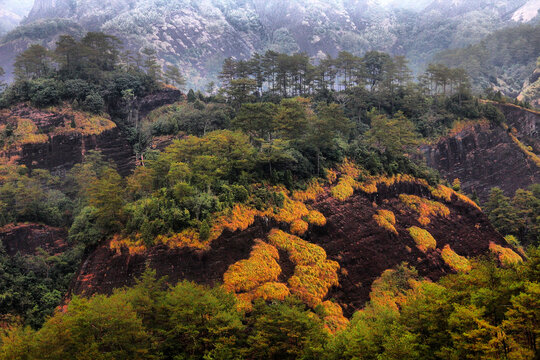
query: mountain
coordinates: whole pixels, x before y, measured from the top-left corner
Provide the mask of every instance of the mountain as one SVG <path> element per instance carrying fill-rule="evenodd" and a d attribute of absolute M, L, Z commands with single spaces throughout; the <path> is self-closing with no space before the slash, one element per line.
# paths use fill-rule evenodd
<path fill-rule="evenodd" d="M 540 0 L 529 0 L 512 14 L 512 20 L 517 21 L 527 22 L 533 19 L 538 16 L 538 13 L 540 9 Z"/>
<path fill-rule="evenodd" d="M 466 2 L 453 2 L 435 1 L 425 7 L 426 2 L 412 6 L 392 6 L 393 2 L 362 0 L 339 0 L 332 3 L 320 0 L 271 1 L 253 0 L 238 0 L 172 1 L 148 0 L 106 2 L 90 0 L 76 2 L 65 0 L 37 0 L 22 27 L 6 37 L 0 46 L 0 54 L 14 49 L 14 41 L 21 50 L 33 42 L 51 44 L 59 33 L 68 32 L 66 21 L 79 25 L 84 30 L 99 30 L 119 36 L 127 48 L 136 53 L 146 46 L 154 47 L 158 52 L 162 65 L 175 64 L 183 69 L 190 85 L 200 88 L 215 77 L 226 57 L 247 58 L 255 52 L 270 50 L 289 53 L 301 51 L 313 56 L 336 55 L 341 49 L 358 54 L 374 49 L 409 56 L 414 70 L 419 70 L 438 51 L 472 44 L 501 27 L 514 23 L 509 14 L 524 5 L 526 1 L 483 1 L 473 6 Z M 33 38 L 26 35 L 36 25 L 48 29 Z M 0 59 L 0 65 L 9 70 L 16 49 L 10 58 Z"/>
<path fill-rule="evenodd" d="M 536 68 L 533 72 L 530 77 L 526 79 L 521 92 L 517 98 L 519 101 L 523 101 L 530 102 L 534 106 L 538 108 L 540 107 L 540 57 L 537 60 Z"/>
<path fill-rule="evenodd" d="M 451 253 L 456 258 L 477 256 L 492 252 L 495 244 L 510 249 L 503 238 L 496 232 L 480 209 L 469 199 L 445 187 L 432 188 L 418 179 L 399 176 L 380 180 L 344 199 L 337 198 L 331 190 L 333 186 L 329 183 L 315 199 L 306 202 L 306 206 L 320 212 L 326 221 L 309 227 L 301 238 L 293 235 L 295 227 L 265 215 L 252 217 L 240 230 L 234 226 L 235 219 L 249 217 L 242 209 L 230 216 L 230 224 L 219 237 L 212 241 L 203 249 L 193 246 L 178 246 L 161 244 L 146 248 L 118 246 L 118 238 L 103 243 L 88 255 L 71 285 L 70 295 L 76 294 L 88 296 L 101 293 L 111 294 L 114 289 L 133 284 L 147 267 L 155 269 L 159 276 L 167 276 L 170 283 L 186 280 L 213 286 L 228 282 L 228 274 L 252 257 L 261 241 L 279 248 L 278 283 L 288 287 L 292 293 L 297 294 L 309 304 L 311 300 L 309 286 L 301 290 L 294 286 L 295 277 L 302 277 L 302 271 L 293 249 L 282 245 L 277 237 L 287 237 L 307 252 L 311 247 L 338 267 L 319 279 L 319 264 L 308 263 L 309 272 L 315 271 L 310 279 L 314 288 L 320 287 L 315 305 L 326 299 L 334 299 L 348 315 L 361 308 L 369 298 L 372 283 L 385 271 L 405 262 L 416 268 L 422 276 L 435 280 L 460 268 L 447 257 Z M 426 246 L 416 232 L 435 240 L 433 245 Z M 273 271 L 269 262 L 258 265 L 269 272 Z M 337 276 L 336 282 L 320 286 L 319 282 L 331 282 L 332 276 Z M 418 210 L 415 204 L 430 210 Z M 381 221 L 382 216 L 387 217 L 389 222 Z M 254 273 L 251 281 L 257 281 Z"/>
<path fill-rule="evenodd" d="M 2 0 L 0 3 L 0 36 L 4 35 L 9 31 L 15 28 L 23 19 L 28 13 L 32 7 L 34 2 L 33 0 L 19 0 L 15 1 L 9 0 Z"/>
<path fill-rule="evenodd" d="M 0 36 L 2 36 L 6 34 L 9 30 L 11 30 L 17 26 L 22 19 L 20 16 L 10 11 L 3 9 L 0 8 Z"/>

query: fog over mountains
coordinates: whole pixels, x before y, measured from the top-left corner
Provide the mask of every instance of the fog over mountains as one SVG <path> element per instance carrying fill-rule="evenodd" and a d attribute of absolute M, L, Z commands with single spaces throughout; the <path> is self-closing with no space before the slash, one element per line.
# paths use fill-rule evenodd
<path fill-rule="evenodd" d="M 413 70 L 419 71 L 440 51 L 476 43 L 497 30 L 524 22 L 535 23 L 540 0 L 488 0 L 466 1 L 426 0 L 418 1 L 376 0 L 336 0 L 332 1 L 312 0 L 196 0 L 118 0 L 107 2 L 95 0 L 36 0 L 28 16 L 22 19 L 21 15 L 8 21 L 8 29 L 21 20 L 21 26 L 11 31 L 0 45 L 0 64 L 9 74 L 14 55 L 35 42 L 51 47 L 59 34 L 66 33 L 79 36 L 86 31 L 102 31 L 119 36 L 129 50 L 135 53 L 146 47 L 155 48 L 163 65 L 172 64 L 182 67 L 190 85 L 201 89 L 209 79 L 215 78 L 223 60 L 228 57 L 245 58 L 256 52 L 271 50 L 287 53 L 305 52 L 314 57 L 334 56 L 344 50 L 359 55 L 369 50 L 378 50 L 409 57 Z M 2 3 L 2 14 L 13 9 L 23 10 L 25 2 L 9 0 Z"/>

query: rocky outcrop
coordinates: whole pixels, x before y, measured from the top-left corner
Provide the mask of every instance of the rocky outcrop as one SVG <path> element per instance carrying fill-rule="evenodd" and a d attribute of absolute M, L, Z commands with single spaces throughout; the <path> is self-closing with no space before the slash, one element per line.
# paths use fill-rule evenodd
<path fill-rule="evenodd" d="M 514 132 L 518 139 L 520 140 L 528 146 L 531 146 L 536 154 L 540 154 L 540 111 L 530 109 L 526 109 L 512 104 L 491 102 L 495 106 L 505 115 L 507 125 L 511 128 L 516 130 Z"/>
<path fill-rule="evenodd" d="M 0 157 L 9 162 L 14 162 L 26 166 L 31 169 L 46 169 L 55 174 L 61 175 L 78 163 L 82 161 L 86 153 L 91 150 L 100 151 L 105 157 L 114 161 L 120 174 L 127 175 L 135 165 L 135 158 L 132 149 L 121 130 L 109 120 L 100 118 L 92 119 L 83 119 L 89 115 L 76 113 L 69 110 L 41 110 L 22 104 L 3 112 L 0 116 L 0 125 L 25 119 L 31 121 L 36 127 L 35 131 L 40 137 L 46 135 L 46 140 L 41 139 L 35 141 L 31 138 L 4 148 L 0 153 Z M 82 124 L 72 124 L 75 119 L 81 119 Z M 99 124 L 95 124 L 95 122 L 103 121 Z"/>
<path fill-rule="evenodd" d="M 7 254 L 14 257 L 17 253 L 23 255 L 36 255 L 39 248 L 45 251 L 50 255 L 54 255 L 62 253 L 68 249 L 67 236 L 67 231 L 61 228 L 57 228 L 39 224 L 34 224 L 33 223 L 16 225 L 10 224 L 0 228 L 0 240 Z"/>
<path fill-rule="evenodd" d="M 150 94 L 138 100 L 133 104 L 133 108 L 131 116 L 131 120 L 132 124 L 138 124 L 144 118 L 152 111 L 156 109 L 165 105 L 169 105 L 181 100 L 181 99 L 185 99 L 185 95 L 179 90 L 171 87 L 172 88 L 165 88 L 152 94 Z"/>
<path fill-rule="evenodd" d="M 448 244 L 458 255 L 475 256 L 487 252 L 491 241 L 504 246 L 504 240 L 492 227 L 486 217 L 480 210 L 453 197 L 452 201 L 445 203 L 451 213 L 446 217 L 433 217 L 430 224 L 425 226 L 418 223 L 418 214 L 412 211 L 400 200 L 399 195 L 405 193 L 431 197 L 430 192 L 425 186 L 414 184 L 397 184 L 383 188 L 374 196 L 358 192 L 343 203 L 326 193 L 319 196 L 312 206 L 322 212 L 328 221 L 325 226 L 312 228 L 303 238 L 320 246 L 326 250 L 329 259 L 340 263 L 339 286 L 332 289 L 327 297 L 335 299 L 349 316 L 368 300 L 371 284 L 385 270 L 405 262 L 417 268 L 420 274 L 434 280 L 453 271 L 441 258 L 441 251 Z M 116 288 L 133 284 L 135 279 L 148 267 L 155 269 L 158 276 L 167 276 L 170 284 L 186 279 L 210 285 L 223 283 L 223 275 L 230 265 L 242 259 L 248 258 L 255 239 L 265 239 L 272 228 L 286 226 L 265 218 L 258 218 L 253 225 L 244 231 L 231 232 L 225 231 L 218 239 L 213 241 L 207 251 L 186 248 L 172 249 L 162 245 L 153 247 L 140 254 L 131 254 L 126 250 L 119 253 L 111 249 L 108 243 L 103 244 L 87 257 L 71 287 L 71 293 L 89 295 L 97 293 L 110 293 Z M 437 248 L 421 252 L 407 230 L 411 226 L 420 226 L 428 230 L 437 241 Z M 396 216 L 396 233 L 390 232 L 377 224 L 373 217 L 379 209 L 391 210 Z M 282 263 L 282 282 L 292 275 L 291 264 Z"/>
<path fill-rule="evenodd" d="M 127 136 L 111 121 L 105 118 L 73 111 L 69 106 L 56 109 L 37 109 L 25 104 L 21 104 L 0 112 L 0 129 L 8 123 L 15 129 L 21 118 L 36 124 L 32 134 L 40 141 L 29 136 L 22 139 L 13 139 L 11 144 L 2 144 L 4 148 L 0 148 L 0 160 L 26 165 L 30 169 L 46 169 L 57 175 L 61 175 L 78 163 L 82 162 L 86 153 L 91 150 L 99 151 L 108 159 L 113 161 L 121 175 L 128 175 L 133 169 L 135 165 L 135 158 L 133 150 L 127 140 Z M 165 88 L 140 99 L 133 104 L 132 117 L 133 125 L 137 124 L 153 110 L 161 106 L 171 104 L 179 100 L 184 96 L 179 90 L 171 88 Z"/>
<path fill-rule="evenodd" d="M 422 146 L 421 151 L 424 155 L 428 165 L 438 170 L 444 178 L 451 182 L 456 178 L 460 179 L 462 189 L 469 194 L 476 193 L 483 202 L 487 199 L 491 188 L 500 187 L 508 196 L 512 196 L 518 188 L 526 188 L 530 185 L 540 181 L 540 169 L 532 157 L 519 146 L 509 133 L 509 130 L 525 147 L 529 146 L 533 153 L 540 154 L 540 145 L 538 134 L 540 114 L 509 104 L 495 104 L 503 113 L 507 119 L 508 129 L 485 122 L 481 122 L 467 126 L 454 135 L 442 138 L 435 144 Z"/>

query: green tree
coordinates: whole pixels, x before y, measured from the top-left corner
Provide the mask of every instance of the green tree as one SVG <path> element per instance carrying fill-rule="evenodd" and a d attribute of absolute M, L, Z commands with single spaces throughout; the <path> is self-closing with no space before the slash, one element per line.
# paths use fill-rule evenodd
<path fill-rule="evenodd" d="M 250 135 L 249 137 L 258 141 L 263 140 L 270 140 L 272 134 L 275 130 L 275 122 L 274 120 L 277 110 L 276 104 L 263 102 L 264 103 L 243 104 L 235 117 L 230 124 Z"/>
<path fill-rule="evenodd" d="M 498 186 L 491 189 L 488 200 L 484 207 L 485 210 L 488 215 L 490 221 L 493 225 L 501 234 L 505 235 L 518 234 L 518 223 L 519 219 L 515 210 L 512 206 L 509 198 L 505 196 L 502 190 Z"/>
<path fill-rule="evenodd" d="M 229 85 L 223 89 L 229 101 L 233 107 L 237 109 L 244 103 L 252 102 L 255 98 L 254 93 L 257 87 L 257 84 L 255 80 L 248 78 L 241 78 L 239 79 L 231 80 Z"/>
<path fill-rule="evenodd" d="M 522 349 L 517 349 L 514 351 L 519 352 L 528 357 L 536 359 L 540 356 L 540 284 L 537 282 L 528 282 L 525 286 L 525 290 L 517 296 L 512 297 L 511 301 L 512 305 L 505 315 L 507 319 L 503 322 L 503 326 L 513 339 Z"/>
<path fill-rule="evenodd" d="M 94 359 L 98 360 L 115 359 L 145 359 L 151 346 L 150 336 L 145 330 L 140 319 L 132 307 L 122 295 L 118 294 L 110 297 L 98 295 L 89 300 L 83 298 L 75 297 L 71 300 L 65 313 L 58 313 L 46 323 L 36 336 L 31 351 L 31 358 L 36 359 L 51 360 L 72 358 L 73 359 Z"/>
<path fill-rule="evenodd" d="M 178 67 L 176 66 L 169 65 L 166 69 L 164 76 L 166 80 L 167 84 L 171 84 L 174 85 L 180 89 L 184 88 L 186 84 L 186 80 L 185 79 L 181 73 Z"/>
<path fill-rule="evenodd" d="M 300 98 L 284 99 L 280 102 L 275 119 L 276 127 L 282 138 L 290 140 L 298 140 L 305 134 L 309 123 L 308 117 L 314 115 L 310 113 L 309 107 L 310 103 L 308 99 L 298 97 Z"/>
<path fill-rule="evenodd" d="M 317 317 L 311 316 L 303 304 L 293 300 L 288 300 L 284 302 L 267 305 L 263 302 L 256 303 L 248 325 L 251 329 L 247 342 L 248 346 L 248 358 L 267 359 L 314 359 L 321 358 L 324 353 L 324 345 L 328 338 L 322 323 Z"/>
<path fill-rule="evenodd" d="M 419 137 L 415 130 L 414 124 L 404 116 L 403 112 L 398 112 L 391 119 L 384 115 L 377 115 L 372 112 L 371 127 L 369 131 L 366 134 L 367 141 L 374 147 L 381 151 L 396 154 L 409 151 L 416 145 L 418 144 Z"/>
<path fill-rule="evenodd" d="M 44 77 L 51 73 L 52 69 L 51 57 L 49 51 L 41 45 L 33 44 L 26 50 L 17 56 L 14 65 L 14 72 L 17 79 L 22 80 L 20 79 L 26 80 Z"/>
<path fill-rule="evenodd" d="M 1 93 L 4 89 L 6 85 L 6 83 L 2 80 L 1 79 L 5 74 L 5 70 L 1 67 L 0 66 L 0 95 Z"/>
<path fill-rule="evenodd" d="M 90 183 L 87 194 L 90 205 L 96 209 L 96 223 L 106 234 L 120 230 L 122 226 L 124 214 L 123 215 L 124 195 L 124 185 L 121 176 L 113 169 L 110 168 L 105 170 L 101 176 Z"/>
<path fill-rule="evenodd" d="M 84 64 L 83 65 L 84 53 L 83 46 L 71 36 L 67 35 L 61 35 L 58 40 L 54 51 L 55 59 L 60 64 L 60 68 L 59 70 L 63 77 L 72 79 L 84 74 L 81 74 Z"/>
<path fill-rule="evenodd" d="M 149 76 L 156 82 L 162 80 L 162 69 L 158 62 L 157 56 L 157 52 L 152 48 L 146 47 L 141 52 L 145 58 L 144 63 L 144 67 L 148 76 Z"/>
<path fill-rule="evenodd" d="M 240 314 L 237 310 L 235 297 L 220 288 L 207 289 L 199 285 L 186 282 L 181 282 L 168 292 L 163 300 L 164 318 L 163 333 L 165 337 L 164 341 L 159 344 L 159 351 L 167 358 L 184 358 L 188 359 L 215 358 L 223 359 L 230 358 L 240 358 L 242 337 L 245 330 Z"/>

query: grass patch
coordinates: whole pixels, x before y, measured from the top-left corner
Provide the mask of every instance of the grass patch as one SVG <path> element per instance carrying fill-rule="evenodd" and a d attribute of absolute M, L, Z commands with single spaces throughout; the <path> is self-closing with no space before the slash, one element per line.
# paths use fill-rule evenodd
<path fill-rule="evenodd" d="M 470 270 L 471 266 L 469 260 L 465 257 L 461 256 L 454 252 L 448 244 L 442 249 L 441 255 L 443 260 L 449 267 L 458 272 L 466 272 Z"/>
<path fill-rule="evenodd" d="M 426 199 L 413 195 L 401 194 L 399 197 L 402 203 L 410 209 L 418 213 L 419 214 L 418 221 L 421 225 L 425 226 L 430 223 L 430 217 L 437 216 L 446 217 L 450 215 L 450 210 L 443 204 L 439 202 L 433 201 Z"/>
<path fill-rule="evenodd" d="M 436 241 L 433 237 L 427 230 L 414 226 L 408 229 L 409 233 L 415 242 L 419 250 L 425 253 L 429 249 L 435 249 L 437 245 Z"/>
<path fill-rule="evenodd" d="M 506 266 L 515 264 L 520 262 L 523 260 L 521 256 L 513 251 L 512 249 L 501 246 L 494 243 L 490 242 L 489 248 L 491 252 L 495 254 L 498 258 L 501 263 Z"/>
<path fill-rule="evenodd" d="M 393 212 L 388 210 L 378 210 L 378 213 L 373 215 L 373 219 L 375 220 L 379 227 L 381 227 L 397 235 L 398 233 L 396 229 L 395 228 L 396 221 L 395 216 Z"/>

